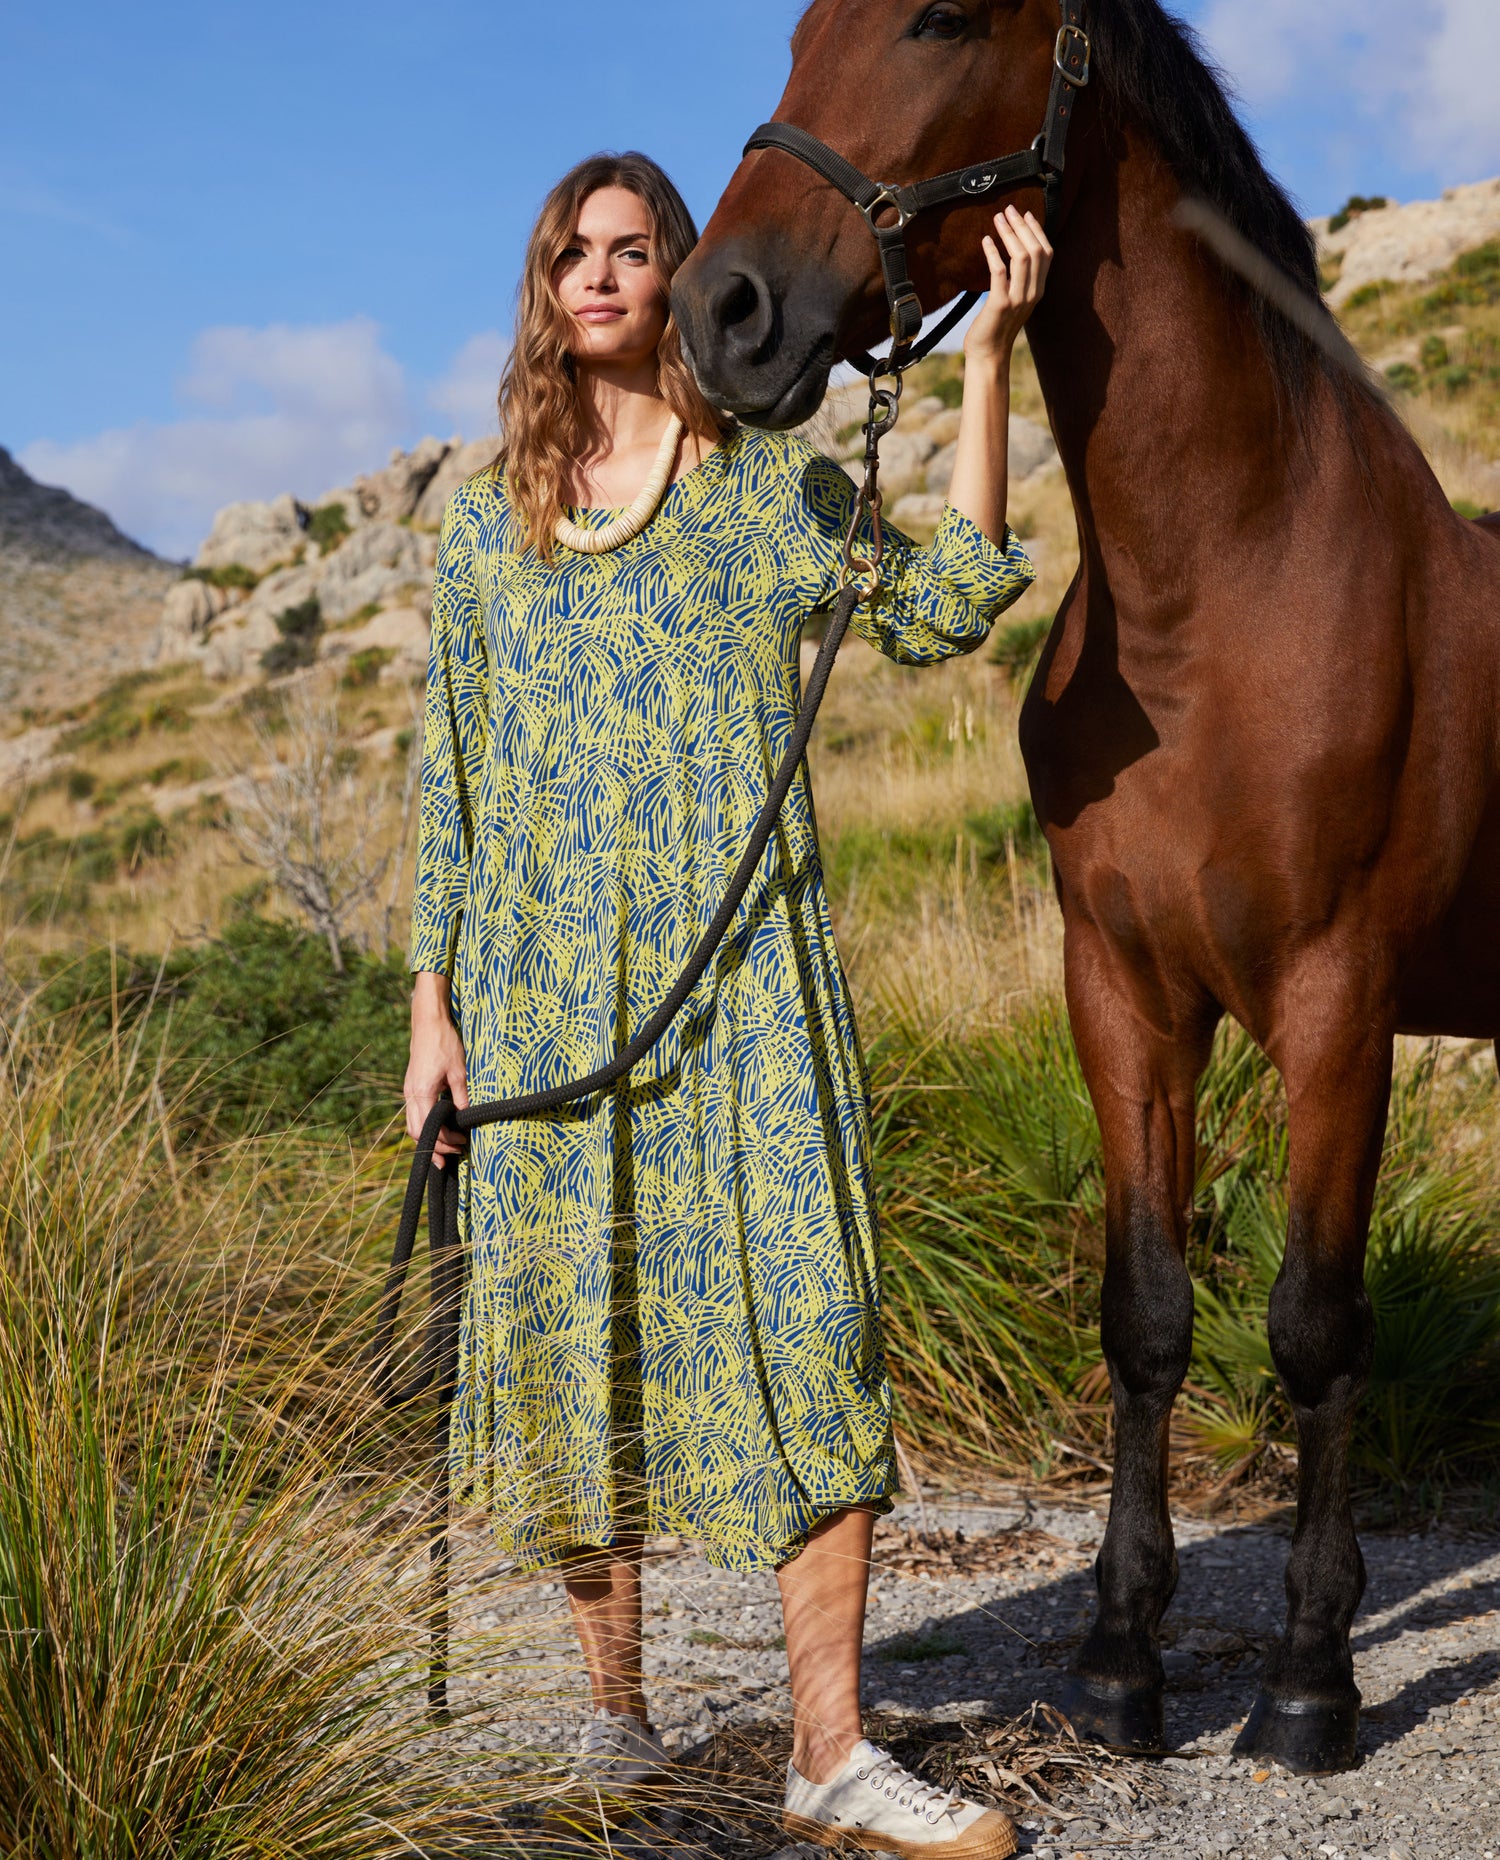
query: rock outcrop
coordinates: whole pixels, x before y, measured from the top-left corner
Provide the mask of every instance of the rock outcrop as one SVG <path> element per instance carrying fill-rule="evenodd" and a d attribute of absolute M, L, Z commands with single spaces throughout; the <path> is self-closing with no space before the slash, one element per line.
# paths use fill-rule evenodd
<path fill-rule="evenodd" d="M 378 654 L 382 676 L 409 676 L 424 666 L 438 528 L 446 501 L 463 482 L 493 461 L 497 442 L 427 439 L 408 452 L 394 451 L 385 470 L 361 476 L 305 505 L 286 495 L 267 503 L 237 503 L 219 512 L 188 576 L 168 592 L 146 657 L 148 664 L 197 661 L 209 677 L 230 682 L 314 658 L 338 660 L 363 651 Z M 292 629 L 303 644 L 297 653 L 278 649 Z"/>
<path fill-rule="evenodd" d="M 197 553 L 194 564 L 198 568 L 223 569 L 238 566 L 258 574 L 293 561 L 304 546 L 304 531 L 308 512 L 287 493 L 270 502 L 239 502 L 218 511 L 209 535 Z"/>
<path fill-rule="evenodd" d="M 1500 236 L 1500 178 L 1447 189 L 1439 200 L 1387 205 L 1355 212 L 1337 232 L 1330 232 L 1328 217 L 1311 222 L 1325 269 L 1339 263 L 1338 277 L 1328 294 L 1330 303 L 1337 308 L 1362 286 L 1383 281 L 1406 285 L 1424 283 L 1451 265 L 1459 255 Z"/>

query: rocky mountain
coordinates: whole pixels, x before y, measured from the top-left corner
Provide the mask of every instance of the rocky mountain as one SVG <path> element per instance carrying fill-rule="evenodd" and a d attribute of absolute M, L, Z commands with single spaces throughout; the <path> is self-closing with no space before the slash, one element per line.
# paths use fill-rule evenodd
<path fill-rule="evenodd" d="M 0 714 L 27 706 L 46 707 L 82 686 L 89 690 L 138 665 L 164 591 L 179 571 L 124 535 L 103 512 L 60 489 L 38 483 L 0 446 Z"/>
<path fill-rule="evenodd" d="M 123 534 L 106 514 L 60 488 L 46 486 L 34 481 L 5 448 L 0 446 L 0 550 L 40 562 L 54 564 L 88 558 L 155 560 L 151 552 Z"/>

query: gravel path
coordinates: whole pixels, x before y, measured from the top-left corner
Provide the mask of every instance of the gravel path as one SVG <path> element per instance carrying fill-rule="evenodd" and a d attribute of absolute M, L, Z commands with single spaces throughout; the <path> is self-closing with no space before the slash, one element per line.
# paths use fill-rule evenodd
<path fill-rule="evenodd" d="M 989 1771 L 1038 1860 L 1084 1860 L 1129 1849 L 1171 1860 L 1379 1856 L 1393 1860 L 1500 1860 L 1500 1539 L 1444 1533 L 1363 1536 L 1370 1581 L 1355 1633 L 1356 1672 L 1365 1700 L 1358 1770 L 1335 1778 L 1304 1781 L 1230 1757 L 1229 1748 L 1252 1699 L 1259 1656 L 1280 1622 L 1286 1529 L 1176 1520 L 1182 1581 L 1165 1625 L 1169 1735 L 1177 1754 L 1158 1762 L 1052 1770 L 1042 1806 Z M 1084 1504 L 1027 1504 L 928 1502 L 924 1536 L 909 1505 L 880 1530 L 866 1639 L 865 1699 L 880 1734 L 970 1761 L 966 1779 L 983 1787 L 984 1740 L 1046 1693 L 1082 1633 L 1092 1607 L 1091 1561 L 1102 1531 L 1102 1513 Z M 675 1753 L 702 1762 L 739 1736 L 773 1753 L 790 1711 L 774 1579 L 713 1571 L 694 1550 L 663 1540 L 648 1561 L 646 1673 L 653 1713 Z M 539 1751 L 571 1748 L 585 1696 L 559 1584 L 534 1583 L 488 1596 L 472 1626 L 525 1637 L 506 1656 L 529 1698 L 524 1725 L 507 1731 Z"/>

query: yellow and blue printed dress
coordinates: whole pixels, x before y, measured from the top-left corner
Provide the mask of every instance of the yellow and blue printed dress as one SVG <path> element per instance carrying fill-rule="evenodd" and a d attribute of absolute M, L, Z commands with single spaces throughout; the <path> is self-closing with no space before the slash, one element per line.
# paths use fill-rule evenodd
<path fill-rule="evenodd" d="M 624 1088 L 535 1122 L 492 1126 L 472 1134 L 463 1200 L 468 1269 L 452 1464 L 455 1492 L 490 1509 L 500 1547 L 526 1568 L 642 1528 L 694 1536 L 719 1565 L 754 1569 L 784 1562 L 819 1519 L 852 1502 L 882 1503 L 896 1487 L 883 1343 L 866 1078 L 826 902 L 806 776 L 793 787 L 762 866 L 714 963 L 669 1034 Z M 599 558 L 560 551 L 550 567 L 523 547 L 501 475 L 481 474 L 455 494 L 445 516 L 435 582 L 412 968 L 450 973 L 473 1102 L 539 1089 L 582 1075 L 617 1052 L 668 991 L 725 890 L 789 734 L 799 699 L 799 634 L 809 610 L 832 597 L 854 493 L 847 475 L 796 439 L 743 430 L 673 487 L 642 536 Z M 891 658 L 920 665 L 972 650 L 1033 576 L 1018 543 L 1002 550 L 950 508 L 930 550 L 888 532 L 885 595 L 853 625 Z"/>

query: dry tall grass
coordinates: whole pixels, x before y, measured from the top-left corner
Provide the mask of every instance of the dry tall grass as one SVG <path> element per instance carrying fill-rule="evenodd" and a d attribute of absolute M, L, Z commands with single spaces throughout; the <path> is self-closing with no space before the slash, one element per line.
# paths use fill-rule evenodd
<path fill-rule="evenodd" d="M 214 1153 L 185 1154 L 171 1139 L 175 1114 L 122 1037 L 82 1049 L 64 1028 L 37 1026 L 14 995 L 6 1004 L 0 1146 L 0 1852 L 40 1860 L 243 1860 L 497 1852 L 508 1843 L 499 1819 L 527 1784 L 528 1764 L 508 1755 L 528 1716 L 525 1675 L 507 1689 L 510 1741 L 496 1734 L 481 1765 L 461 1734 L 433 1739 L 425 1713 L 424 1582 L 428 1529 L 410 1423 L 377 1419 L 356 1355 L 366 1333 L 371 1257 L 389 1227 L 392 1154 L 340 1156 L 291 1134 L 247 1139 Z M 457 1687 L 466 1719 L 492 1712 L 495 1699 L 470 1679 L 505 1664 L 508 1627 L 464 1636 Z"/>

